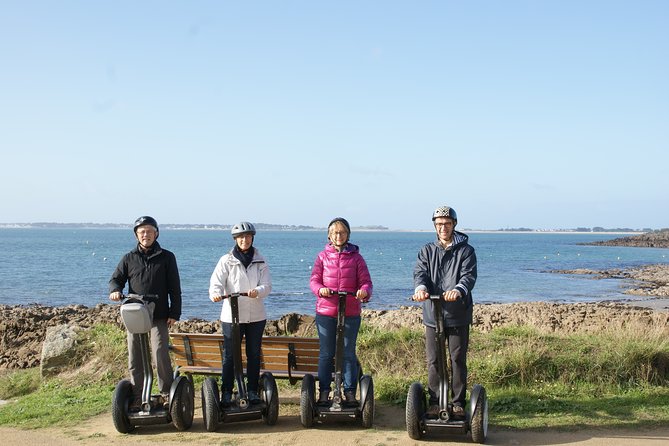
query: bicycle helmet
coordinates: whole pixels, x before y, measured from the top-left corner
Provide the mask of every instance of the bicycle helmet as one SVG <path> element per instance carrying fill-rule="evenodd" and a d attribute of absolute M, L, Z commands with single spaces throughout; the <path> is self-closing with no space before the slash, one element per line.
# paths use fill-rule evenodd
<path fill-rule="evenodd" d="M 152 217 L 148 216 L 142 216 L 138 218 L 137 218 L 134 223 L 133 231 L 136 235 L 137 230 L 140 226 L 147 225 L 153 226 L 156 230 L 156 235 L 158 235 L 159 231 L 158 224 L 156 220 Z"/>
<path fill-rule="evenodd" d="M 453 219 L 456 224 L 457 224 L 457 215 L 456 211 L 452 208 L 448 206 L 440 206 L 433 212 L 432 221 L 439 217 L 445 217 Z"/>
<path fill-rule="evenodd" d="M 234 239 L 239 235 L 245 233 L 251 233 L 251 235 L 256 235 L 256 230 L 253 224 L 249 222 L 244 221 L 234 225 L 231 230 L 231 234 Z"/>

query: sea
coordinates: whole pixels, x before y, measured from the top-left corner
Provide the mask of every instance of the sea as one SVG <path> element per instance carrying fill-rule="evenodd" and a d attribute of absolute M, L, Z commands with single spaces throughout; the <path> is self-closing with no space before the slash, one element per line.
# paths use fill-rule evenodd
<path fill-rule="evenodd" d="M 476 303 L 504 303 L 541 301 L 567 303 L 634 299 L 622 291 L 631 284 L 619 279 L 594 280 L 590 275 L 557 274 L 555 270 L 590 269 L 594 270 L 623 269 L 649 264 L 669 264 L 669 249 L 590 246 L 581 243 L 619 238 L 621 234 L 554 232 L 469 232 L 470 243 L 476 250 L 478 261 L 478 278 L 473 294 Z M 0 304 L 64 306 L 78 303 L 91 307 L 108 302 L 108 282 L 121 256 L 135 247 L 133 231 L 126 229 L 0 228 Z M 277 319 L 287 313 L 314 314 L 315 298 L 309 290 L 309 279 L 315 256 L 327 243 L 325 231 L 263 231 L 256 235 L 254 245 L 267 258 L 273 281 L 272 292 L 265 302 L 269 319 Z M 435 240 L 434 232 L 354 231 L 350 242 L 359 245 L 370 271 L 374 285 L 373 297 L 365 307 L 369 309 L 393 309 L 412 304 L 409 299 L 413 291 L 412 273 L 420 246 Z M 162 229 L 159 238 L 161 245 L 175 253 L 181 277 L 183 306 L 181 319 L 217 320 L 221 303 L 212 303 L 208 297 L 209 278 L 219 258 L 232 248 L 233 240 L 227 230 Z"/>

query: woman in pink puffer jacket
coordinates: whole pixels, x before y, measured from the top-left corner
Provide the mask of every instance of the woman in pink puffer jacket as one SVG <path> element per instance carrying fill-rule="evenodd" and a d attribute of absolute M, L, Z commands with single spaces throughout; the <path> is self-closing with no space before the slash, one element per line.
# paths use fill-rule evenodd
<path fill-rule="evenodd" d="M 337 314 L 339 297 L 331 292 L 346 291 L 355 294 L 347 296 L 345 317 L 343 374 L 344 396 L 347 403 L 354 404 L 357 385 L 358 365 L 356 354 L 356 342 L 361 320 L 361 303 L 366 302 L 371 298 L 373 286 L 367 265 L 359 250 L 359 246 L 349 243 L 350 233 L 350 224 L 343 218 L 339 217 L 332 220 L 328 226 L 328 243 L 323 251 L 318 254 L 313 267 L 310 280 L 310 288 L 317 298 L 316 309 L 316 321 L 320 342 L 320 348 L 318 374 L 320 392 L 318 404 L 328 404 L 331 387 L 336 341 Z"/>

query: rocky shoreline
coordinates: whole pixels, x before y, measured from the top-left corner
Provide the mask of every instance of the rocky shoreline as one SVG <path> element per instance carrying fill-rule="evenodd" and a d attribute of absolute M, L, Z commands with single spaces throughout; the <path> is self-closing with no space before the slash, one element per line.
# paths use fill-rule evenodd
<path fill-rule="evenodd" d="M 605 246 L 616 246 L 639 247 L 669 248 L 669 229 L 658 230 L 638 235 L 618 238 L 609 240 L 584 243 L 584 245 Z"/>
<path fill-rule="evenodd" d="M 669 331 L 669 265 L 650 265 L 628 270 L 593 271 L 589 270 L 564 270 L 551 272 L 567 274 L 588 274 L 597 279 L 615 278 L 629 280 L 631 287 L 626 291 L 631 297 L 628 301 L 562 304 L 542 302 L 502 304 L 476 304 L 474 310 L 473 329 L 486 332 L 498 327 L 510 325 L 530 325 L 542 332 L 572 333 L 577 332 L 597 332 L 625 327 L 633 324 L 641 329 L 657 328 Z M 91 308 L 81 305 L 61 307 L 51 307 L 38 305 L 22 306 L 0 305 L 0 369 L 19 369 L 39 366 L 41 351 L 47 328 L 66 324 L 84 329 L 99 323 L 112 323 L 122 326 L 117 305 L 101 304 Z M 390 330 L 406 327 L 420 328 L 422 324 L 421 309 L 417 305 L 393 310 L 364 310 L 363 315 L 365 323 L 383 329 Z M 277 320 L 268 321 L 266 335 L 282 335 L 315 336 L 314 316 L 290 313 Z M 186 332 L 215 333 L 220 331 L 218 321 L 191 320 L 179 321 L 173 331 Z"/>

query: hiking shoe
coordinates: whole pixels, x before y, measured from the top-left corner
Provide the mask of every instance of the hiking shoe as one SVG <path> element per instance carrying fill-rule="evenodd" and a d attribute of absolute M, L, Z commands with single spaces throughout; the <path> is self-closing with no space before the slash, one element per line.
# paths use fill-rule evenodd
<path fill-rule="evenodd" d="M 232 402 L 232 392 L 225 389 L 222 393 L 222 397 L 221 402 L 223 407 L 230 407 L 230 406 Z"/>
<path fill-rule="evenodd" d="M 327 405 L 329 402 L 329 390 L 321 390 L 319 394 L 318 405 Z"/>
<path fill-rule="evenodd" d="M 425 414 L 427 418 L 431 419 L 435 419 L 439 417 L 440 409 L 439 405 L 437 404 L 431 404 Z"/>
<path fill-rule="evenodd" d="M 249 390 L 248 393 L 248 397 L 250 404 L 257 404 L 261 403 L 261 399 L 257 391 L 251 390 Z"/>
<path fill-rule="evenodd" d="M 452 408 L 452 414 L 454 419 L 462 420 L 465 419 L 465 413 L 464 408 L 460 405 L 454 405 Z"/>
<path fill-rule="evenodd" d="M 355 392 L 353 391 L 345 391 L 344 394 L 344 396 L 346 403 L 351 405 L 356 404 L 358 403 L 355 396 Z"/>

